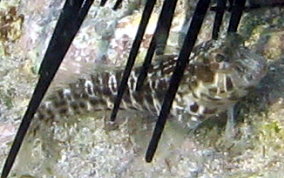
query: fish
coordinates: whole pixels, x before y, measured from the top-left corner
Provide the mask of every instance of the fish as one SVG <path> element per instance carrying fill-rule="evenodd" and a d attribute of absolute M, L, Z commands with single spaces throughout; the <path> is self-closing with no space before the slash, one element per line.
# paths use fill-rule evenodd
<path fill-rule="evenodd" d="M 259 81 L 266 75 L 267 67 L 265 58 L 257 54 L 243 45 L 243 41 L 240 35 L 236 34 L 232 34 L 217 40 L 210 40 L 202 43 L 194 48 L 177 93 L 171 109 L 170 116 L 179 118 L 186 117 L 197 122 L 217 115 L 226 111 L 232 107 L 258 85 Z M 123 72 L 123 67 L 116 67 L 102 66 L 94 69 L 90 75 L 85 75 L 75 81 L 70 83 L 64 87 L 53 91 L 52 94 L 45 98 L 35 115 L 34 120 L 43 121 L 51 121 L 70 116 L 101 111 L 110 111 L 113 107 L 114 102 Z M 170 79 L 175 67 L 178 55 L 157 55 L 150 67 L 143 87 L 138 91 L 136 91 L 136 83 L 142 67 L 137 65 L 131 72 L 123 98 L 120 107 L 121 110 L 135 110 L 149 113 L 156 117 L 161 108 L 169 83 Z"/>

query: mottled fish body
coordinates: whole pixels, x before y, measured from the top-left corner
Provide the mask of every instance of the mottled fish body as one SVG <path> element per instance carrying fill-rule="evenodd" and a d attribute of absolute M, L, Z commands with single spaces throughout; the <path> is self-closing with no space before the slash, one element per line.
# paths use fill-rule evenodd
<path fill-rule="evenodd" d="M 181 116 L 184 114 L 188 114 L 196 119 L 205 119 L 225 111 L 248 93 L 250 89 L 256 86 L 266 73 L 266 63 L 264 58 L 256 54 L 243 46 L 237 35 L 233 35 L 229 37 L 215 41 L 210 41 L 203 43 L 195 48 L 189 64 L 187 65 L 185 73 L 172 107 L 171 114 L 174 116 Z M 59 119 L 71 115 L 112 109 L 118 86 L 123 72 L 122 68 L 106 68 L 82 78 L 64 88 L 57 90 L 42 103 L 35 116 L 35 119 L 48 120 Z M 153 114 L 157 115 L 161 107 L 165 93 L 168 87 L 170 78 L 174 69 L 177 57 L 173 55 L 156 57 L 154 64 L 151 66 L 146 80 L 143 87 L 140 91 L 135 91 L 137 80 L 141 67 L 136 67 L 131 73 L 128 83 L 121 105 L 121 109 L 132 109 L 149 112 Z"/>

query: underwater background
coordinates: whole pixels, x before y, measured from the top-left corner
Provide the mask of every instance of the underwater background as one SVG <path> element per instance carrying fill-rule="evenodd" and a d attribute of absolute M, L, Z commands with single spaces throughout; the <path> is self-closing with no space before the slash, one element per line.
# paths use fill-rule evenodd
<path fill-rule="evenodd" d="M 145 151 L 151 136 L 155 120 L 150 114 L 131 111 L 120 111 L 118 117 L 118 127 L 114 129 L 105 128 L 105 123 L 111 113 L 102 112 L 63 118 L 56 122 L 43 122 L 35 133 L 28 134 L 11 173 L 11 177 L 144 177 L 283 177 L 284 171 L 284 126 L 284 77 L 284 9 L 280 8 L 260 9 L 248 12 L 243 15 L 239 30 L 240 34 L 246 38 L 245 45 L 263 56 L 267 59 L 268 67 L 267 74 L 258 87 L 238 104 L 239 111 L 237 119 L 237 136 L 231 140 L 226 140 L 225 129 L 226 118 L 221 116 L 206 122 L 194 133 L 173 118 L 169 119 L 159 145 L 157 153 L 152 163 L 146 163 L 144 158 Z M 0 5 L 0 165 L 2 167 L 37 80 L 37 72 L 64 2 L 60 0 L 1 0 Z M 89 66 L 104 64 L 112 66 L 123 66 L 127 58 L 142 12 L 145 1 L 130 0 L 124 1 L 122 7 L 115 12 L 111 8 L 115 0 L 109 0 L 105 7 L 99 7 L 99 1 L 95 1 L 84 23 L 72 44 L 47 95 L 55 89 L 64 87 L 66 83 L 76 81 Z M 170 38 L 167 45 L 167 53 L 178 54 L 180 43 L 187 27 L 183 20 L 190 18 L 197 1 L 180 0 L 177 8 Z M 142 61 L 155 28 L 162 2 L 158 1 L 138 57 L 138 61 Z M 210 11 L 203 26 L 197 43 L 210 39 L 214 14 Z M 226 23 L 221 29 L 226 29 Z M 229 16 L 224 17 L 227 21 Z"/>

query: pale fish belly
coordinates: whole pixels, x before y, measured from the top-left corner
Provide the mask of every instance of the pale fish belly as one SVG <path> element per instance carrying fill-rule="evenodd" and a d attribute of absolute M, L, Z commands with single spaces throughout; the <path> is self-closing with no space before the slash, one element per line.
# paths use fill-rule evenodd
<path fill-rule="evenodd" d="M 241 38 L 237 35 L 233 35 L 226 38 L 215 41 L 208 41 L 196 47 L 193 52 L 190 63 L 188 64 L 171 111 L 172 116 L 180 116 L 187 114 L 196 119 L 206 119 L 225 111 L 236 103 L 252 89 L 256 86 L 266 73 L 266 66 L 265 59 L 242 46 L 241 42 L 235 42 Z M 40 106 L 35 116 L 35 120 L 55 120 L 63 117 L 94 112 L 99 111 L 103 111 L 112 109 L 117 90 L 123 70 L 123 68 L 102 67 L 94 70 L 95 73 L 87 75 L 63 88 L 54 91 Z M 161 107 L 164 95 L 168 87 L 169 81 L 174 68 L 177 57 L 172 55 L 157 56 L 155 62 L 151 67 L 146 81 L 144 87 L 139 92 L 135 91 L 136 84 L 140 69 L 140 67 L 136 67 L 132 72 L 128 82 L 128 86 L 123 98 L 120 108 L 126 110 L 131 109 L 149 112 L 154 115 L 157 115 Z"/>

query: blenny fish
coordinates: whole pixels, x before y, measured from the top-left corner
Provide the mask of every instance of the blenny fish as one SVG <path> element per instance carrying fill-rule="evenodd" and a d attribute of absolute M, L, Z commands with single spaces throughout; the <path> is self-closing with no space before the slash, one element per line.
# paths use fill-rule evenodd
<path fill-rule="evenodd" d="M 231 107 L 249 92 L 249 90 L 256 86 L 266 73 L 266 60 L 261 56 L 257 54 L 245 47 L 237 34 L 233 34 L 227 37 L 217 40 L 211 40 L 196 46 L 192 53 L 191 59 L 187 67 L 172 107 L 171 114 L 174 118 L 186 115 L 197 121 L 209 118 L 225 111 Z M 90 75 L 81 78 L 64 88 L 56 90 L 42 103 L 37 112 L 34 120 L 52 120 L 76 114 L 99 111 L 111 110 L 113 107 L 113 102 L 117 93 L 117 89 L 123 72 L 122 68 L 105 67 L 96 70 Z M 165 93 L 168 87 L 170 78 L 174 69 L 177 57 L 176 55 L 164 55 L 156 57 L 150 69 L 143 87 L 139 92 L 135 90 L 137 80 L 141 67 L 136 67 L 131 73 L 128 83 L 127 89 L 125 93 L 120 107 L 125 110 L 130 109 L 149 112 L 157 116 L 161 107 Z"/>

